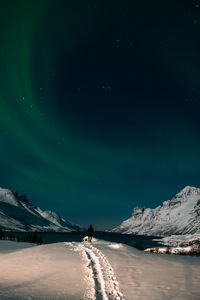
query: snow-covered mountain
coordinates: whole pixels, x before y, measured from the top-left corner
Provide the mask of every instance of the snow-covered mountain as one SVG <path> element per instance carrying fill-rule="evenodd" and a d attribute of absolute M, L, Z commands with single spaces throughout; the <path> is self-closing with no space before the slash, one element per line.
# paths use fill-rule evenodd
<path fill-rule="evenodd" d="M 156 236 L 168 236 L 174 234 L 189 234 L 200 233 L 200 189 L 191 186 L 187 186 L 177 194 L 170 200 L 164 202 L 159 206 L 154 209 L 146 208 L 142 208 L 136 207 L 133 211 L 130 218 L 121 223 L 121 225 L 113 229 L 112 232 L 117 232 L 131 234 L 149 235 Z"/>
<path fill-rule="evenodd" d="M 74 225 L 67 221 L 66 219 L 62 218 L 54 212 L 50 211 L 43 211 L 38 207 L 33 206 L 29 201 L 25 195 L 20 195 L 16 192 L 13 192 L 7 189 L 0 188 L 0 227 L 3 229 L 21 231 L 57 231 L 64 232 L 78 230 L 82 230 L 78 225 Z"/>

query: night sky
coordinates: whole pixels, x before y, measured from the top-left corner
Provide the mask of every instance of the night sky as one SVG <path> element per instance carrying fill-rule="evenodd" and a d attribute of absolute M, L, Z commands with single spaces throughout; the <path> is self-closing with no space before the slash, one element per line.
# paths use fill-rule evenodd
<path fill-rule="evenodd" d="M 71 221 L 84 226 L 91 224 L 98 229 L 107 229 L 119 224 L 123 220 L 128 217 L 135 206 L 155 207 L 172 196 L 186 185 L 190 185 L 200 187 L 200 1 L 187 0 L 161 1 L 75 0 L 71 1 L 31 0 L 1 0 L 0 5 L 0 186 L 26 194 L 32 203 L 44 209 L 54 210 Z"/>

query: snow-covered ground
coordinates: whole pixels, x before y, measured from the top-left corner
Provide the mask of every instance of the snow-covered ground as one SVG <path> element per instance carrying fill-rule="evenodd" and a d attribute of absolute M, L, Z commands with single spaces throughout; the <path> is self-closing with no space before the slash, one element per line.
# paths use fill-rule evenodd
<path fill-rule="evenodd" d="M 180 246 L 174 247 L 158 247 L 148 248 L 143 251 L 147 252 L 155 253 L 168 254 L 185 255 L 200 255 L 200 247 L 196 245 L 192 245 L 194 246 L 178 247 Z"/>
<path fill-rule="evenodd" d="M 166 237 L 155 239 L 152 241 L 157 241 L 158 243 L 163 245 L 176 247 L 177 246 L 186 246 L 196 244 L 200 244 L 200 235 L 198 232 L 197 234 L 193 234 L 179 235 L 173 235 Z"/>
<path fill-rule="evenodd" d="M 174 235 L 167 237 L 153 239 L 153 241 L 157 241 L 158 243 L 168 247 L 158 247 L 148 248 L 143 251 L 155 253 L 170 254 L 194 255 L 200 255 L 200 234 L 188 234 L 186 235 Z"/>
<path fill-rule="evenodd" d="M 200 299 L 200 257 L 175 256 L 146 253 L 125 245 L 108 242 L 100 240 L 94 240 L 91 244 L 87 242 L 83 243 L 73 242 L 59 243 L 47 245 L 36 246 L 29 244 L 4 241 L 0 241 L 0 300 L 11 299 L 18 300 L 59 299 L 78 300 L 83 299 L 120 300 L 124 299 L 131 300 L 141 300 L 146 299 L 156 300 L 177 299 L 175 300 L 190 299 Z"/>

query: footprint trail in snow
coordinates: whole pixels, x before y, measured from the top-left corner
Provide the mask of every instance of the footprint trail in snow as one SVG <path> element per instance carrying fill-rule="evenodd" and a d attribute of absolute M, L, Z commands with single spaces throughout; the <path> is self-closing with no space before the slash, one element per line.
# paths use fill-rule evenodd
<path fill-rule="evenodd" d="M 118 282 L 114 274 L 114 270 L 105 256 L 101 251 L 89 243 L 88 242 L 84 243 L 75 243 L 75 242 L 71 244 L 75 251 L 81 251 L 87 263 L 87 268 L 89 268 L 88 272 L 92 272 L 92 278 L 94 287 L 93 296 L 92 293 L 87 297 L 86 295 L 86 299 L 107 300 L 125 300 L 124 296 L 119 290 Z"/>

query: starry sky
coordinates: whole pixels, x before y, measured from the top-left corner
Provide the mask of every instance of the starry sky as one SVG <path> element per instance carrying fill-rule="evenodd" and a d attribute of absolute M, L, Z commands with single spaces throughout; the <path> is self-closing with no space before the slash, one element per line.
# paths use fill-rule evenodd
<path fill-rule="evenodd" d="M 73 222 L 86 226 L 91 223 L 97 229 L 110 229 L 128 217 L 135 206 L 155 207 L 172 196 L 186 185 L 190 185 L 200 187 L 200 1 L 187 0 L 163 1 L 74 0 L 74 1 L 56 0 L 1 0 L 0 5 L 0 186 L 26 194 L 32 203 L 44 209 L 51 209 Z"/>

